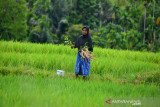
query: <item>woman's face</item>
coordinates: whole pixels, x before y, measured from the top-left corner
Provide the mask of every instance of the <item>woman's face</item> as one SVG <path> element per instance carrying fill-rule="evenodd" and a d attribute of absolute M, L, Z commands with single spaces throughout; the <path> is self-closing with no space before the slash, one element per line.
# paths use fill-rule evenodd
<path fill-rule="evenodd" d="M 87 35 L 87 29 L 85 28 L 83 28 L 82 33 L 83 35 Z"/>

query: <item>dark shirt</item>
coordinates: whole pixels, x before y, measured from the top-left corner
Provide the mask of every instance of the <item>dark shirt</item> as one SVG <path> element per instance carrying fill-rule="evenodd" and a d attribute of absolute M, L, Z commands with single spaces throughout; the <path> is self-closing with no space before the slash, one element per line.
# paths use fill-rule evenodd
<path fill-rule="evenodd" d="M 79 36 L 75 43 L 75 48 L 79 48 L 77 49 L 80 50 L 80 47 L 85 45 L 86 42 L 88 42 L 88 50 L 92 52 L 93 52 L 92 44 L 92 40 L 90 36 L 91 35 L 83 35 Z"/>

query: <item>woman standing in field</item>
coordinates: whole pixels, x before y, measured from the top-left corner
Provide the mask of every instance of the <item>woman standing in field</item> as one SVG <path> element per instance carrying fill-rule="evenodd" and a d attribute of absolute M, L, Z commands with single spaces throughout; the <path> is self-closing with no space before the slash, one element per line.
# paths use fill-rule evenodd
<path fill-rule="evenodd" d="M 81 56 L 84 56 L 81 54 L 82 50 L 81 50 L 83 46 L 87 43 L 89 44 L 87 44 L 88 50 L 86 51 L 93 52 L 92 44 L 92 40 L 89 33 L 89 28 L 88 26 L 84 26 L 82 29 L 82 35 L 78 37 L 78 38 L 75 43 L 74 46 L 71 46 L 72 50 L 74 48 L 78 48 L 77 59 L 76 58 L 75 70 L 76 78 L 78 78 L 78 75 L 83 75 L 83 79 L 85 79 L 86 76 L 89 76 L 90 66 L 90 59 L 86 57 L 85 58 Z"/>

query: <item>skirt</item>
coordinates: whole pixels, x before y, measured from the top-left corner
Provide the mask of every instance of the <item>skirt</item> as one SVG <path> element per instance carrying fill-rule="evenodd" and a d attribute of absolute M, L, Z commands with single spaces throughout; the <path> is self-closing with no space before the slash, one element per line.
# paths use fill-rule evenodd
<path fill-rule="evenodd" d="M 75 74 L 86 76 L 89 76 L 90 68 L 90 59 L 86 58 L 82 58 L 80 54 L 81 51 L 78 51 L 77 56 L 75 67 Z"/>

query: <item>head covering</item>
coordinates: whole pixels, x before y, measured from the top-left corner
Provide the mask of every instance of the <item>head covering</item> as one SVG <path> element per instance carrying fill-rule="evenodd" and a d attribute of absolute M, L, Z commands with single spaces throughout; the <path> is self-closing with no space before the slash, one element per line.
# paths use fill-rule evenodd
<path fill-rule="evenodd" d="M 78 48 L 78 51 L 82 45 L 83 47 L 87 41 L 88 43 L 89 50 L 88 48 L 88 50 L 93 52 L 92 44 L 92 40 L 89 33 L 89 27 L 85 25 L 84 27 L 83 25 L 82 31 L 85 27 L 87 31 L 87 35 L 83 35 L 79 36 L 75 43 L 75 48 Z"/>
<path fill-rule="evenodd" d="M 83 25 L 82 31 L 85 27 L 87 31 L 87 35 L 83 35 L 84 37 L 89 36 L 89 28 L 86 24 L 84 27 Z"/>

